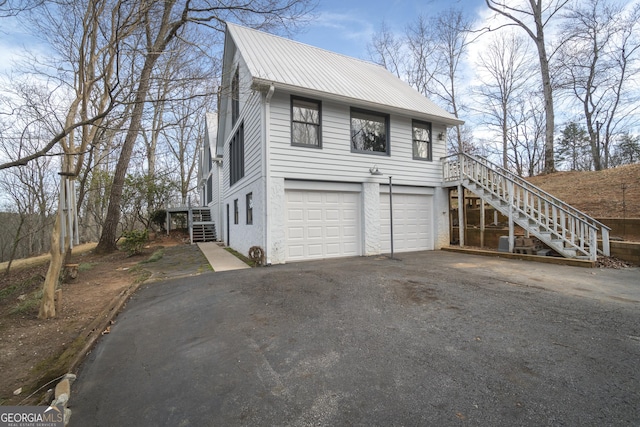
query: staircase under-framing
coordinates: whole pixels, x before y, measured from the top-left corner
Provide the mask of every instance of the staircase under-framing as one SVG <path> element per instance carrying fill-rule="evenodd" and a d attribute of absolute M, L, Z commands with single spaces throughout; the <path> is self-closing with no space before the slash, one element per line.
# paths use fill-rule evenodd
<path fill-rule="evenodd" d="M 609 228 L 601 223 L 498 165 L 481 158 L 464 153 L 461 153 L 443 158 L 444 186 L 457 186 L 459 195 L 463 194 L 463 189 L 467 189 L 508 218 L 509 228 L 509 252 L 513 252 L 515 243 L 514 228 L 516 224 L 535 237 L 551 249 L 564 257 L 596 260 L 599 252 L 606 256 L 610 256 L 609 241 Z M 463 197 L 458 197 L 460 245 L 464 245 Z M 599 239 L 602 243 L 602 250 L 599 250 Z"/>
<path fill-rule="evenodd" d="M 171 218 L 172 215 L 183 214 L 187 216 L 187 225 L 189 232 L 190 243 L 205 242 L 210 242 L 217 241 L 216 225 L 211 216 L 211 210 L 207 207 L 196 207 L 187 206 L 180 208 L 173 208 L 167 209 L 167 234 L 170 230 Z"/>

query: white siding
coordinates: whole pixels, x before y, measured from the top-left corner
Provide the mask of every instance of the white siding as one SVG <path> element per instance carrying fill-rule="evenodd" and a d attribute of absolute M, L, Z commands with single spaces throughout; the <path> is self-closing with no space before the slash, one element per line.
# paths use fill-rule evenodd
<path fill-rule="evenodd" d="M 445 143 L 433 137 L 433 161 L 413 160 L 412 149 L 412 118 L 395 115 L 390 115 L 390 155 L 382 155 L 362 153 L 352 153 L 350 143 L 350 106 L 327 101 L 322 102 L 322 149 L 292 146 L 290 140 L 290 94 L 276 91 L 272 100 L 271 117 L 271 172 L 273 176 L 280 176 L 292 179 L 304 179 L 328 181 L 357 182 L 376 182 L 383 183 L 390 174 L 399 185 L 426 186 L 439 186 L 442 181 L 441 164 L 439 160 L 445 153 Z M 432 131 L 434 136 L 445 130 L 444 126 L 433 122 Z M 381 177 L 371 176 L 369 170 L 375 164 L 384 175 Z M 384 108 L 378 111 L 384 113 Z"/>

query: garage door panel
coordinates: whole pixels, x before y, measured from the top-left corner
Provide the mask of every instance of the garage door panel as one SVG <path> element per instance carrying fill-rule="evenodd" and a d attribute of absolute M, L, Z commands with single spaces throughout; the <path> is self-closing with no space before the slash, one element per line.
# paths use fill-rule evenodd
<path fill-rule="evenodd" d="M 359 214 L 360 195 L 356 193 L 333 191 L 286 190 L 287 208 L 287 223 L 286 229 L 287 253 L 287 260 L 293 261 L 306 259 L 335 257 L 356 255 L 360 255 Z M 299 229 L 303 229 L 301 238 Z"/>
<path fill-rule="evenodd" d="M 432 220 L 431 216 L 432 196 L 413 194 L 394 194 L 393 200 L 394 252 L 403 252 L 433 249 L 431 230 Z M 390 252 L 390 226 L 389 193 L 382 193 L 380 197 L 381 207 L 381 248 L 383 252 Z"/>

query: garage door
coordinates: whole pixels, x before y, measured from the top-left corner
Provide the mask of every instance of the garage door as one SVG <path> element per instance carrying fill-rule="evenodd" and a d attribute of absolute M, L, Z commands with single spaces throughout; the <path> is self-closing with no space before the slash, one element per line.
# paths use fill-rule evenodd
<path fill-rule="evenodd" d="M 433 249 L 432 236 L 432 196 L 412 194 L 397 194 L 394 190 L 393 197 L 393 218 L 394 252 L 406 252 Z M 380 214 L 381 220 L 381 249 L 384 254 L 390 252 L 390 227 L 389 192 L 380 193 L 381 210 Z"/>
<path fill-rule="evenodd" d="M 293 190 L 286 190 L 286 228 L 287 260 L 291 261 L 360 255 L 359 219 L 360 205 L 360 193 L 325 191 Z"/>

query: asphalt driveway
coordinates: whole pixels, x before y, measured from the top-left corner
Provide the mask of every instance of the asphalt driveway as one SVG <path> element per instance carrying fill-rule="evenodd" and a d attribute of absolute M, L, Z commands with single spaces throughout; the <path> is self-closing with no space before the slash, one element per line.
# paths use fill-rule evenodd
<path fill-rule="evenodd" d="M 70 403 L 72 426 L 384 425 L 599 426 L 640 424 L 640 269 L 599 270 L 512 261 L 436 251 L 400 255 L 401 260 L 373 257 L 321 261 L 211 274 L 151 284 L 140 290 L 81 367 Z"/>

